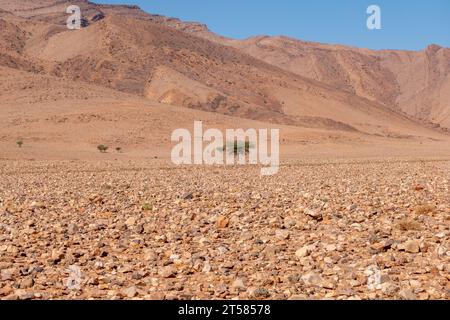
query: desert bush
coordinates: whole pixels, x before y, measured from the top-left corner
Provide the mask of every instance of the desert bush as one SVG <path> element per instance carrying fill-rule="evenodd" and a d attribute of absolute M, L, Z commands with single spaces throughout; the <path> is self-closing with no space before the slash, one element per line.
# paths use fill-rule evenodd
<path fill-rule="evenodd" d="M 226 151 L 231 153 L 235 155 L 244 154 L 248 154 L 250 151 L 250 149 L 254 148 L 253 144 L 252 144 L 248 141 L 243 142 L 237 141 L 233 141 L 235 142 L 229 142 L 223 149 L 224 153 Z"/>
<path fill-rule="evenodd" d="M 122 150 L 122 148 L 120 147 L 116 147 L 115 149 L 119 154 Z"/>
<path fill-rule="evenodd" d="M 420 205 L 415 208 L 415 213 L 419 215 L 423 215 L 432 214 L 435 212 L 436 208 L 434 205 L 426 204 L 422 204 L 424 205 Z"/>
<path fill-rule="evenodd" d="M 20 149 L 23 145 L 23 141 L 21 140 L 17 141 L 16 143 Z"/>
<path fill-rule="evenodd" d="M 152 205 L 148 203 L 144 203 L 142 206 L 142 210 L 145 211 L 149 211 L 153 210 L 153 206 Z"/>
<path fill-rule="evenodd" d="M 422 227 L 421 223 L 415 220 L 409 219 L 403 219 L 396 224 L 397 229 L 399 229 L 403 231 L 408 231 L 412 230 L 419 231 L 423 228 Z"/>
<path fill-rule="evenodd" d="M 109 148 L 107 146 L 103 145 L 98 145 L 97 148 L 101 153 L 106 153 L 106 152 Z"/>

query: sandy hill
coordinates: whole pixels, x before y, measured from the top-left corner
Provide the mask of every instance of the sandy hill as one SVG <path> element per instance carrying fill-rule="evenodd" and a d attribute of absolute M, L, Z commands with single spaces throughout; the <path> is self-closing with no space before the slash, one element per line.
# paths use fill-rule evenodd
<path fill-rule="evenodd" d="M 213 34 L 203 25 L 145 13 L 135 6 L 96 5 L 86 1 L 0 1 L 0 24 L 2 31 L 0 38 L 0 76 L 2 80 L 3 98 L 1 120 L 9 126 L 3 133 L 2 141 L 9 143 L 18 137 L 27 137 L 36 141 L 56 143 L 60 140 L 70 144 L 81 152 L 102 141 L 139 148 L 150 142 L 161 146 L 169 145 L 170 129 L 188 125 L 195 119 L 208 119 L 219 127 L 254 126 L 261 127 L 275 125 L 282 126 L 289 135 L 282 138 L 287 142 L 307 144 L 311 141 L 345 141 L 350 144 L 382 139 L 384 144 L 403 141 L 445 141 L 448 137 L 417 120 L 427 118 L 401 107 L 402 99 L 418 100 L 411 96 L 398 94 L 402 90 L 397 86 L 393 90 L 389 84 L 409 77 L 398 63 L 382 67 L 371 63 L 381 59 L 368 51 L 343 47 L 335 49 L 351 52 L 338 62 L 326 61 L 327 50 L 310 48 L 312 57 L 316 51 L 324 51 L 323 57 L 318 54 L 313 63 L 305 62 L 312 74 L 293 67 L 298 62 L 290 52 L 288 60 L 275 45 L 271 56 L 258 42 L 267 38 L 253 39 L 242 42 L 229 40 Z M 64 11 L 70 3 L 80 5 L 83 13 L 83 28 L 79 30 L 68 30 L 65 25 L 68 15 Z M 420 103 L 420 108 L 443 116 L 447 110 L 432 99 L 446 95 L 437 88 L 428 105 Z M 441 68 L 445 67 L 446 51 L 431 47 Z M 363 71 L 344 75 L 354 63 Z M 317 67 L 323 73 L 316 77 L 311 76 Z M 348 61 L 340 70 L 335 66 Z M 387 56 L 389 52 L 377 52 Z M 281 37 L 279 41 L 289 41 Z M 76 138 L 80 139 L 77 147 Z"/>

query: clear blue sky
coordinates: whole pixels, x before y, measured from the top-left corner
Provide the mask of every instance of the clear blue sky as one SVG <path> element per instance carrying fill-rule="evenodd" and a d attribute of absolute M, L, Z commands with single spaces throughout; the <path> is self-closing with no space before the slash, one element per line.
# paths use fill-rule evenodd
<path fill-rule="evenodd" d="M 97 3 L 122 4 L 137 4 L 146 12 L 179 18 L 186 21 L 194 21 L 206 24 L 213 32 L 229 37 L 241 39 L 257 35 L 285 35 L 308 41 L 335 43 L 374 49 L 397 49 L 420 50 L 432 43 L 450 48 L 450 0 L 291 0 L 129 0 L 93 0 Z M 366 12 L 368 6 L 374 4 L 381 6 L 382 30 L 369 31 L 365 24 L 369 15 Z"/>

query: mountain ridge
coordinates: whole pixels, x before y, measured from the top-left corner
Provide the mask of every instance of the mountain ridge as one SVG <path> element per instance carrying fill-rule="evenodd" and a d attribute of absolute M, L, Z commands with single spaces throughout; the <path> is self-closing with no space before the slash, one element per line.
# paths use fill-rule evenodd
<path fill-rule="evenodd" d="M 163 115 L 166 111 L 160 105 L 175 106 L 181 117 L 195 114 L 210 119 L 233 118 L 236 126 L 253 121 L 290 128 L 288 132 L 295 132 L 296 141 L 303 141 L 302 135 L 318 137 L 325 141 L 331 136 L 343 141 L 367 141 L 380 138 L 390 141 L 444 141 L 446 130 L 426 121 L 427 114 L 421 119 L 392 103 L 402 88 L 389 87 L 398 78 L 392 75 L 395 65 L 381 66 L 381 57 L 369 55 L 365 49 L 332 48 L 340 52 L 333 61 L 330 57 L 330 48 L 282 38 L 278 42 L 271 37 L 252 38 L 246 42 L 214 35 L 203 25 L 146 13 L 134 6 L 95 5 L 88 1 L 24 1 L 18 4 L 14 1 L 0 0 L 0 24 L 4 26 L 0 41 L 0 77 L 7 82 L 20 82 L 27 93 L 37 97 L 25 100 L 20 90 L 12 90 L 8 84 L 8 111 L 15 96 L 23 105 L 19 110 L 26 110 L 30 105 L 40 109 L 47 103 L 57 109 L 49 113 L 50 119 L 63 111 L 55 103 L 67 101 L 68 105 L 88 104 L 94 111 L 98 100 L 88 93 L 91 86 L 98 94 L 101 86 L 108 92 L 117 91 L 117 100 L 128 107 L 127 98 L 138 103 L 144 109 L 153 104 Z M 83 15 L 83 27 L 79 30 L 69 30 L 65 25 L 68 15 L 65 10 L 68 3 L 80 5 Z M 446 52 L 432 45 L 428 51 L 432 63 L 438 63 L 438 73 L 429 75 L 432 81 L 442 81 L 441 64 L 446 69 Z M 100 115 L 93 118 L 89 115 L 82 115 L 104 126 L 103 120 L 112 117 L 105 114 L 104 102 L 99 104 Z M 20 80 L 24 77 L 24 71 L 42 78 L 42 88 L 36 80 L 29 85 Z M 299 64 L 298 69 L 294 68 L 298 52 L 302 52 L 315 63 Z M 18 119 L 4 113 L 4 121 L 16 123 Z M 181 124 L 167 122 L 167 129 Z M 63 86 L 54 86 L 55 79 L 59 79 Z M 311 76 L 310 72 L 320 71 L 317 77 Z M 70 90 L 80 90 L 79 98 Z M 5 134 L 6 139 L 13 139 L 10 132 Z M 136 137 L 145 141 L 139 134 L 131 130 Z M 164 115 L 163 119 L 181 119 Z M 408 55 L 402 55 L 399 59 L 408 60 Z M 321 51 L 322 60 L 314 55 Z M 98 140 L 91 137 L 83 143 Z M 123 120 L 131 127 L 133 122 Z M 269 49 L 272 55 L 264 56 Z M 106 102 L 108 96 L 100 95 Z M 117 116 L 126 119 L 126 115 Z"/>

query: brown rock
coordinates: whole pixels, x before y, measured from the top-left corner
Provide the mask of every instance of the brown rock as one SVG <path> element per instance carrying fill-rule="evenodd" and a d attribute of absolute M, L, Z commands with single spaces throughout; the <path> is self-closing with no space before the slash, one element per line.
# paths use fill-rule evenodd
<path fill-rule="evenodd" d="M 34 283 L 34 279 L 31 277 L 25 279 L 20 282 L 20 288 L 23 289 L 28 289 L 32 287 L 33 287 Z"/>
<path fill-rule="evenodd" d="M 35 293 L 31 292 L 21 289 L 19 289 L 15 291 L 14 294 L 15 295 L 17 296 L 19 300 L 30 300 L 34 298 L 34 294 Z"/>
<path fill-rule="evenodd" d="M 227 228 L 229 225 L 229 219 L 223 216 L 219 216 L 216 221 L 217 228 L 222 229 Z"/>
<path fill-rule="evenodd" d="M 77 233 L 79 229 L 78 226 L 72 223 L 70 225 L 69 223 L 68 230 L 68 234 L 73 235 Z"/>
<path fill-rule="evenodd" d="M 158 257 L 157 253 L 152 249 L 146 249 L 144 252 L 144 257 L 145 261 L 157 261 Z"/>
<path fill-rule="evenodd" d="M 11 294 L 12 292 L 13 294 L 13 289 L 9 286 L 7 286 L 0 289 L 0 296 L 7 296 Z"/>
<path fill-rule="evenodd" d="M 320 275 L 316 273 L 312 272 L 310 272 L 302 276 L 302 280 L 308 285 L 317 286 L 321 284 L 322 283 L 322 279 Z"/>
<path fill-rule="evenodd" d="M 275 235 L 278 239 L 282 240 L 286 240 L 290 238 L 290 234 L 289 231 L 282 229 L 278 230 L 276 230 Z"/>
<path fill-rule="evenodd" d="M 323 220 L 323 216 L 322 215 L 319 211 L 306 208 L 304 211 L 305 215 L 306 215 L 314 219 L 314 220 L 321 221 Z"/>
<path fill-rule="evenodd" d="M 242 279 L 239 278 L 237 279 L 233 282 L 232 287 L 233 288 L 239 291 L 246 291 L 247 289 Z"/>
<path fill-rule="evenodd" d="M 419 241 L 413 240 L 409 241 L 407 241 L 407 242 L 403 244 L 402 249 L 403 247 L 405 251 L 411 253 L 419 253 L 420 251 L 420 245 Z"/>
<path fill-rule="evenodd" d="M 160 274 L 163 278 L 175 278 L 177 274 L 177 270 L 173 267 L 172 266 L 168 266 L 161 269 Z"/>
<path fill-rule="evenodd" d="M 298 258 L 303 258 L 307 256 L 311 253 L 309 246 L 305 246 L 299 249 L 295 252 L 295 256 Z"/>
<path fill-rule="evenodd" d="M 133 226 L 135 225 L 137 221 L 136 217 L 132 217 L 128 218 L 125 222 L 125 225 L 129 226 L 127 227 Z"/>
<path fill-rule="evenodd" d="M 131 286 L 133 287 L 130 287 L 124 290 L 124 295 L 128 298 L 135 298 L 133 297 L 137 296 L 138 292 L 136 286 Z"/>
<path fill-rule="evenodd" d="M 13 280 L 14 279 L 15 269 L 3 269 L 5 270 L 1 270 L 0 275 L 0 279 L 3 281 Z"/>
<path fill-rule="evenodd" d="M 407 300 L 416 300 L 417 298 L 417 297 L 413 292 L 411 289 L 403 289 L 399 291 L 399 295 L 402 299 Z"/>

